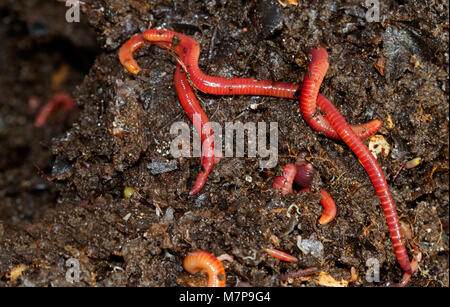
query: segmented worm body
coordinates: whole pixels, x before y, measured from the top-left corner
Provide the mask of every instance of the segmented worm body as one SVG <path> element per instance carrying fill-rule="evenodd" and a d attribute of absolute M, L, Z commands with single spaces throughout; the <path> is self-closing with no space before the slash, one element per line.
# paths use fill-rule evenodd
<path fill-rule="evenodd" d="M 280 190 L 282 194 L 287 194 L 292 193 L 292 187 L 297 171 L 296 166 L 293 164 L 288 164 L 284 166 L 283 171 L 283 175 L 281 176 L 276 176 L 272 185 L 273 188 Z"/>
<path fill-rule="evenodd" d="M 296 162 L 295 164 L 296 166 L 297 172 L 294 179 L 295 183 L 301 187 L 309 187 L 313 178 L 314 174 L 316 171 L 315 167 L 310 163 L 309 163 L 303 159 L 299 158 Z"/>
<path fill-rule="evenodd" d="M 333 199 L 329 193 L 324 189 L 322 189 L 320 193 L 321 197 L 320 201 L 324 209 L 324 210 L 321 217 L 320 216 L 319 222 L 321 225 L 325 225 L 329 223 L 335 218 L 337 211 L 335 203 Z M 302 193 L 307 192 L 313 194 L 315 194 L 309 189 L 311 188 L 307 187 L 298 192 L 299 194 Z"/>
<path fill-rule="evenodd" d="M 264 250 L 270 255 L 280 260 L 288 262 L 295 262 L 299 260 L 297 258 L 282 251 L 276 249 L 270 248 L 265 248 Z"/>
<path fill-rule="evenodd" d="M 200 48 L 197 41 L 185 35 L 172 31 L 160 29 L 151 29 L 143 32 L 142 37 L 149 42 L 154 43 L 158 43 L 162 42 L 171 45 L 185 65 L 190 80 L 195 87 L 199 90 L 206 93 L 218 95 L 258 95 L 298 99 L 296 95 L 300 85 L 290 83 L 270 81 L 271 80 L 259 80 L 252 78 L 226 78 L 206 75 L 199 68 L 198 63 Z M 128 70 L 134 74 L 138 73 L 140 69 L 138 63 L 132 58 L 132 53 L 143 45 L 140 41 L 139 35 L 135 35 L 121 47 L 124 48 L 123 55 L 121 62 Z M 339 135 L 337 134 L 323 115 L 318 112 L 311 117 L 305 117 L 305 119 L 312 128 L 330 138 L 339 139 Z M 352 129 L 363 139 L 369 137 L 377 131 L 382 123 L 378 120 L 373 120 L 367 123 L 352 126 Z"/>
<path fill-rule="evenodd" d="M 353 131 L 343 117 L 330 101 L 323 96 L 317 96 L 317 101 L 321 100 L 322 109 L 326 112 L 325 116 L 343 141 L 348 145 L 358 158 L 367 172 L 372 183 L 379 198 L 386 217 L 395 254 L 400 265 L 406 274 L 412 274 L 411 266 L 406 249 L 402 241 L 399 220 L 397 214 L 395 205 L 387 183 L 380 166 L 375 158 L 370 152 L 367 147 L 357 135 Z M 307 80 L 310 77 L 306 76 L 304 84 L 306 93 L 304 97 L 302 94 L 301 104 L 306 104 L 301 106 L 302 112 L 309 114 L 311 109 L 308 105 L 313 100 L 309 94 L 314 95 L 318 89 L 328 68 L 327 52 L 322 48 L 311 50 L 312 61 L 309 64 L 310 71 L 315 71 L 314 78 Z"/>
<path fill-rule="evenodd" d="M 183 265 L 185 270 L 191 274 L 195 274 L 198 272 L 203 271 L 208 274 L 208 287 L 225 287 L 226 281 L 226 277 L 224 268 L 221 262 L 213 255 L 205 251 L 195 251 L 190 253 L 185 257 Z"/>
<path fill-rule="evenodd" d="M 316 170 L 312 164 L 307 162 L 301 158 L 296 161 L 296 167 L 297 173 L 294 180 L 300 187 L 305 187 L 298 192 L 298 194 L 306 192 L 314 194 L 309 187 L 313 178 L 313 176 Z M 331 222 L 335 217 L 337 212 L 336 205 L 333 199 L 329 193 L 323 188 L 320 193 L 321 197 L 320 201 L 324 209 L 321 217 L 318 222 L 322 225 L 325 225 Z"/>
<path fill-rule="evenodd" d="M 305 188 L 299 191 L 298 193 L 308 192 L 313 194 L 309 187 L 310 183 L 312 179 L 312 174 L 315 169 L 311 164 L 306 162 L 304 163 L 298 163 L 297 165 L 291 164 L 287 164 L 283 169 L 283 176 L 277 176 L 274 180 L 272 187 L 281 191 L 282 194 L 288 194 L 292 192 L 294 188 L 292 188 L 294 180 L 296 180 L 296 183 Z M 331 196 L 326 190 L 322 189 L 321 193 L 321 198 L 320 202 L 324 208 L 321 218 L 319 219 L 319 223 L 323 225 L 327 224 L 335 218 L 336 214 L 336 206 L 334 201 Z M 296 178 L 301 178 L 301 180 L 297 181 Z"/>

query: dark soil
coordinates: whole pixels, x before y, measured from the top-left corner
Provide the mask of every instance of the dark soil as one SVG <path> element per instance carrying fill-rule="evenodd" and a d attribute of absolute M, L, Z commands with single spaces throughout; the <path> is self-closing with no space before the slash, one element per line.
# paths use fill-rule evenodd
<path fill-rule="evenodd" d="M 334 102 L 349 123 L 359 123 L 378 118 L 384 122 L 380 132 L 391 146 L 389 156 L 378 158 L 392 191 L 400 219 L 411 227 L 413 239 L 406 242 L 411 257 L 413 241 L 424 255 L 419 269 L 410 282 L 414 286 L 449 286 L 449 133 L 449 71 L 448 40 L 449 28 L 448 1 L 381 1 L 380 22 L 367 22 L 362 1 L 300 1 L 299 5 L 280 6 L 277 1 L 200 0 L 180 1 L 84 1 L 80 23 L 67 23 L 64 18 L 67 7 L 56 1 L 7 1 L 0 2 L 0 160 L 0 286 L 72 286 L 66 278 L 67 261 L 72 258 L 79 260 L 81 271 L 79 286 L 167 286 L 190 285 L 191 278 L 182 268 L 183 258 L 189 252 L 200 248 L 216 255 L 229 254 L 235 259 L 232 263 L 224 261 L 228 287 L 247 280 L 253 286 L 317 286 L 318 277 L 282 281 L 282 275 L 315 266 L 339 280 L 350 279 L 350 268 L 355 267 L 359 278 L 349 286 L 384 286 L 401 280 L 402 273 L 394 255 L 385 218 L 367 173 L 344 143 L 328 139 L 309 128 L 301 116 L 298 101 L 268 97 L 197 95 L 211 120 L 223 124 L 230 121 L 279 123 L 279 160 L 276 168 L 260 170 L 257 158 L 224 158 L 213 169 L 203 190 L 196 196 L 187 195 L 200 169 L 200 158 L 175 159 L 168 153 L 173 136 L 169 132 L 171 124 L 178 121 L 190 123 L 178 100 L 173 81 L 175 60 L 158 47 L 145 47 L 135 54 L 143 70 L 135 77 L 119 64 L 118 49 L 130 36 L 151 26 L 174 30 L 195 37 L 201 46 L 200 67 L 208 74 L 229 77 L 247 77 L 301 83 L 307 62 L 307 51 L 321 44 L 329 51 L 330 67 L 320 91 Z M 272 181 L 286 163 L 293 163 L 298 156 L 306 157 L 319 171 L 313 188 L 326 188 L 337 202 L 338 214 L 334 221 L 324 227 L 318 224 L 322 209 L 317 196 L 305 194 L 282 195 L 271 188 Z M 44 103 L 56 90 L 73 94 L 78 109 L 72 113 L 56 112 L 43 128 L 35 128 L 32 123 L 37 112 L 28 105 L 30 96 L 35 95 Z M 323 244 L 323 254 L 304 254 L 297 246 L 297 236 Z M 381 269 L 381 283 L 366 282 L 366 260 L 377 258 Z M 277 248 L 300 258 L 297 263 L 283 263 L 263 252 L 266 247 Z M 423 162 L 414 168 L 403 168 L 394 179 L 401 165 L 418 156 Z M 302 213 L 287 217 L 286 208 L 296 203 Z M 113 133 L 113 123 L 119 121 L 126 127 L 125 134 Z M 169 166 L 169 170 L 155 175 L 155 162 Z M 134 187 L 135 193 L 127 200 L 123 193 L 125 187 Z"/>

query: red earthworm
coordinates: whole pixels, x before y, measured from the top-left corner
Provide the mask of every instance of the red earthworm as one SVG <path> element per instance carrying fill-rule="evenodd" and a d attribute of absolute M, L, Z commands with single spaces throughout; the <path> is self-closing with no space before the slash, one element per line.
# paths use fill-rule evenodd
<path fill-rule="evenodd" d="M 297 172 L 296 166 L 293 164 L 288 164 L 284 166 L 283 171 L 283 176 L 276 176 L 272 185 L 273 188 L 280 190 L 282 194 L 288 194 L 292 192 L 292 188 L 293 182 Z"/>
<path fill-rule="evenodd" d="M 422 253 L 418 250 L 415 252 L 416 254 L 411 262 L 411 268 L 412 272 L 415 272 L 418 268 L 418 264 L 422 259 Z M 409 282 L 412 275 L 406 272 L 403 275 L 401 283 L 393 284 L 392 287 L 402 287 L 406 286 Z"/>
<path fill-rule="evenodd" d="M 203 187 L 206 182 L 208 176 L 212 169 L 214 162 L 214 138 L 212 129 L 208 119 L 198 102 L 192 88 L 189 83 L 185 73 L 182 69 L 180 63 L 178 63 L 174 75 L 175 86 L 180 102 L 189 118 L 193 123 L 197 131 L 201 137 L 202 147 L 202 163 L 203 171 L 199 173 L 194 184 L 189 193 L 191 195 L 198 193 Z M 119 60 L 128 70 L 134 74 L 138 73 L 139 69 L 132 56 L 133 52 L 140 47 L 144 46 L 145 42 L 142 35 L 138 34 L 129 39 L 121 48 L 119 52 Z M 162 48 L 170 50 L 171 45 L 163 42 L 157 42 L 156 45 Z"/>
<path fill-rule="evenodd" d="M 314 173 L 316 170 L 312 164 L 307 162 L 301 158 L 296 161 L 296 167 L 297 173 L 295 177 L 295 181 L 300 187 L 306 187 L 298 192 L 299 193 L 308 192 L 313 194 L 309 187 L 310 184 L 313 178 Z M 319 220 L 320 225 L 325 225 L 331 222 L 335 218 L 337 211 L 335 203 L 333 199 L 329 193 L 323 188 L 320 193 L 321 197 L 320 201 L 324 209 L 323 213 Z"/>
<path fill-rule="evenodd" d="M 296 162 L 297 173 L 295 177 L 295 181 L 300 187 L 306 187 L 298 192 L 299 193 L 308 192 L 313 194 L 309 187 L 310 184 L 313 178 L 314 173 L 316 170 L 312 164 L 307 162 L 302 159 L 298 159 Z M 326 190 L 322 189 L 320 193 L 321 197 L 320 201 L 324 209 L 321 217 L 319 220 L 320 225 L 325 225 L 332 221 L 335 218 L 337 211 L 335 203 L 331 196 Z"/>
<path fill-rule="evenodd" d="M 119 59 L 122 65 L 127 68 L 127 70 L 134 74 L 138 73 L 140 69 L 138 65 L 133 58 L 133 52 L 139 48 L 145 45 L 145 42 L 141 34 L 137 34 L 133 36 L 122 45 L 119 51 Z"/>
<path fill-rule="evenodd" d="M 206 93 L 220 95 L 262 95 L 297 99 L 296 94 L 299 88 L 298 84 L 293 84 L 281 82 L 276 82 L 268 80 L 258 80 L 251 78 L 228 78 L 210 76 L 203 73 L 198 66 L 198 61 L 200 50 L 198 43 L 192 38 L 176 32 L 160 29 L 150 29 L 139 35 L 134 36 L 122 46 L 119 55 L 122 65 L 134 74 L 138 73 L 140 69 L 137 63 L 132 57 L 132 53 L 137 49 L 143 45 L 142 36 L 148 41 L 154 43 L 163 42 L 171 45 L 176 48 L 180 58 L 185 65 L 190 80 L 197 89 Z M 330 138 L 339 139 L 339 135 L 334 130 L 326 119 L 319 112 L 315 112 L 314 116 L 305 118 L 305 119 L 312 128 Z M 352 127 L 361 138 L 366 138 L 376 132 L 382 124 L 380 120 L 373 120 L 367 123 L 353 126 Z"/>
<path fill-rule="evenodd" d="M 50 177 L 45 174 L 39 166 L 35 163 L 33 163 L 34 166 L 37 170 L 43 179 L 47 180 L 48 182 L 52 182 L 53 180 L 58 178 L 60 176 L 64 174 L 66 172 L 60 173 Z"/>
<path fill-rule="evenodd" d="M 199 104 L 185 74 L 179 63 L 177 65 L 175 75 L 175 85 L 179 99 L 186 113 L 194 125 L 196 129 L 201 136 L 202 148 L 202 163 L 203 171 L 198 174 L 196 181 L 189 193 L 191 195 L 198 193 L 202 189 L 213 166 L 215 157 L 214 154 L 214 138 L 212 129 L 206 114 L 204 112 Z M 194 119 L 196 115 L 198 119 Z"/>
<path fill-rule="evenodd" d="M 410 243 L 414 250 L 414 253 L 413 258 L 411 262 L 411 266 L 412 272 L 415 272 L 418 268 L 419 261 L 420 263 L 422 259 L 422 253 L 414 242 L 412 233 L 408 225 L 407 224 L 401 221 L 400 222 L 401 231 L 405 238 L 410 239 Z M 392 285 L 394 286 L 398 286 L 403 287 L 407 285 L 410 280 L 411 276 L 412 275 L 405 272 L 400 283 Z"/>
<path fill-rule="evenodd" d="M 406 162 L 402 165 L 399 168 L 393 177 L 392 182 L 394 182 L 397 177 L 402 170 L 404 168 L 409 169 L 413 168 L 417 166 L 421 163 L 421 158 L 417 157 L 413 159 Z"/>
<path fill-rule="evenodd" d="M 322 109 L 326 112 L 325 116 L 344 142 L 348 145 L 358 158 L 368 174 L 371 181 L 379 198 L 386 217 L 395 254 L 400 265 L 406 273 L 412 275 L 411 265 L 404 245 L 402 241 L 400 227 L 395 205 L 387 183 L 380 166 L 375 158 L 370 152 L 367 147 L 357 135 L 353 131 L 343 117 L 330 101 L 323 96 L 317 96 L 317 101 L 321 100 Z M 327 66 L 323 63 L 327 60 L 327 55 L 324 48 L 311 50 L 312 59 L 309 65 L 311 69 L 325 75 Z M 313 82 L 321 82 L 323 78 L 316 77 Z M 305 103 L 308 103 L 309 96 L 305 95 Z M 314 85 L 315 88 L 320 87 L 320 83 Z M 309 109 L 305 106 L 305 113 Z M 306 90 L 312 91 L 307 86 Z M 314 67 L 318 62 L 318 68 Z"/>
<path fill-rule="evenodd" d="M 396 179 L 399 174 L 405 166 L 406 165 L 406 161 L 403 165 L 401 165 L 393 177 L 392 182 L 393 183 Z"/>
<path fill-rule="evenodd" d="M 40 127 L 44 125 L 47 121 L 50 114 L 54 112 L 59 108 L 67 112 L 72 111 L 75 107 L 75 105 L 72 98 L 68 94 L 62 93 L 55 93 L 52 97 L 39 111 L 35 118 L 34 125 L 36 127 Z"/>
<path fill-rule="evenodd" d="M 329 66 L 328 59 L 327 61 L 328 55 L 324 48 L 317 49 L 310 50 L 310 55 L 312 58 L 308 65 L 308 73 L 305 74 L 302 86 L 300 98 L 300 105 L 302 114 L 305 119 L 312 118 L 314 117 L 317 111 L 317 107 L 316 103 L 319 92 L 320 86 L 327 71 Z"/>
<path fill-rule="evenodd" d="M 190 253 L 185 257 L 183 266 L 185 270 L 191 274 L 194 274 L 201 271 L 206 271 L 208 275 L 209 280 L 208 281 L 207 287 L 225 287 L 226 281 L 226 277 L 224 268 L 221 262 L 213 255 L 205 251 L 195 251 Z"/>
<path fill-rule="evenodd" d="M 153 42 L 163 42 L 172 43 L 180 46 L 179 50 L 183 50 L 179 56 L 185 64 L 191 81 L 197 89 L 206 93 L 220 95 L 263 95 L 290 98 L 296 98 L 295 95 L 299 87 L 298 85 L 281 82 L 276 82 L 268 80 L 258 80 L 251 78 L 233 78 L 229 79 L 222 77 L 215 77 L 204 74 L 199 68 L 198 63 L 200 48 L 197 42 L 193 39 L 187 36 L 172 31 L 151 29 L 143 32 L 143 37 L 147 40 Z M 332 128 L 324 117 L 320 113 L 314 112 L 314 116 L 305 117 L 305 119 L 312 128 L 322 133 L 331 138 L 338 139 L 339 137 Z M 375 120 L 368 123 L 354 127 L 358 134 L 365 138 L 376 132 L 381 125 L 381 121 Z"/>
<path fill-rule="evenodd" d="M 288 262 L 295 262 L 299 260 L 297 258 L 279 250 L 271 248 L 265 248 L 264 250 L 270 255 L 280 260 Z"/>
<path fill-rule="evenodd" d="M 287 194 L 292 192 L 292 187 L 294 178 L 301 177 L 302 179 L 301 186 L 308 186 L 312 180 L 312 176 L 308 177 L 306 174 L 311 174 L 311 172 L 315 170 L 313 166 L 309 163 L 303 164 L 299 161 L 299 165 L 287 164 L 283 169 L 283 176 L 277 176 L 273 182 L 272 187 L 281 190 L 282 194 Z M 326 190 L 322 189 L 320 193 L 321 197 L 320 201 L 324 209 L 321 217 L 318 222 L 322 225 L 328 224 L 330 222 L 335 218 L 336 214 L 336 206 L 334 201 L 331 196 Z M 309 187 L 306 187 L 297 193 L 307 192 L 312 193 Z M 298 175 L 299 172 L 304 174 Z"/>
<path fill-rule="evenodd" d="M 231 263 L 235 261 L 234 260 L 233 256 L 225 253 L 226 254 L 222 254 L 216 258 L 218 259 L 218 260 L 222 262 L 223 261 L 227 261 Z"/>
<path fill-rule="evenodd" d="M 334 201 L 330 194 L 325 190 L 323 188 L 320 193 L 321 197 L 320 201 L 322 205 L 324 208 L 324 210 L 320 219 L 319 218 L 319 223 L 322 225 L 326 225 L 334 219 L 336 215 L 336 206 Z M 299 194 L 305 192 L 307 192 L 312 193 L 309 187 L 303 189 L 298 192 Z"/>

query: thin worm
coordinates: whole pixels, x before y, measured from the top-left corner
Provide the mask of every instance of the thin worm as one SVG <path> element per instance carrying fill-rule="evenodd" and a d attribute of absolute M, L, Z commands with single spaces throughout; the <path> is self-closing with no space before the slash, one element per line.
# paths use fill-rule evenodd
<path fill-rule="evenodd" d="M 273 188 L 280 190 L 282 194 L 290 194 L 293 190 L 292 186 L 293 186 L 294 179 L 298 177 L 299 172 L 305 174 L 300 174 L 300 177 L 302 177 L 302 183 L 306 184 L 306 186 L 309 186 L 312 176 L 310 176 L 308 180 L 304 178 L 307 178 L 306 172 L 309 176 L 314 169 L 309 163 L 306 164 L 301 164 L 297 165 L 291 164 L 287 164 L 283 169 L 283 176 L 276 176 L 272 185 L 272 189 Z M 324 208 L 321 218 L 319 220 L 320 225 L 326 225 L 334 219 L 336 215 L 336 206 L 334 201 L 331 196 L 326 190 L 322 189 L 320 202 Z M 313 194 L 309 187 L 308 187 L 306 187 L 298 192 L 299 194 L 304 192 L 308 192 Z"/>
<path fill-rule="evenodd" d="M 52 97 L 39 111 L 35 118 L 34 125 L 36 127 L 40 127 L 44 125 L 47 121 L 50 115 L 54 112 L 59 108 L 67 112 L 69 112 L 75 108 L 75 105 L 70 95 L 63 93 L 55 93 Z"/>
<path fill-rule="evenodd" d="M 194 184 L 189 193 L 191 195 L 198 193 L 204 186 L 208 176 L 212 169 L 215 160 L 214 151 L 214 138 L 210 123 L 206 115 L 197 100 L 192 88 L 189 83 L 185 73 L 179 62 L 176 67 L 174 76 L 175 86 L 180 102 L 189 118 L 193 122 L 194 126 L 201 137 L 202 147 L 202 165 L 203 171 L 199 173 Z M 120 48 L 119 55 L 119 60 L 128 70 L 134 74 L 139 73 L 139 67 L 133 58 L 133 52 L 146 44 L 142 35 L 138 34 L 132 37 Z M 161 48 L 171 50 L 171 44 L 160 42 L 154 43 Z"/>
<path fill-rule="evenodd" d="M 309 163 L 303 159 L 299 158 L 297 160 L 295 164 L 297 169 L 297 172 L 294 179 L 295 183 L 301 187 L 306 187 L 310 186 L 310 184 L 316 171 L 315 167 L 310 163 Z"/>
<path fill-rule="evenodd" d="M 146 40 L 152 43 L 157 43 L 162 42 L 167 44 L 171 44 L 173 48 L 177 50 L 178 55 L 186 67 L 189 79 L 196 88 L 201 91 L 206 93 L 218 95 L 261 95 L 297 99 L 296 94 L 300 85 L 282 82 L 276 82 L 268 80 L 258 80 L 251 78 L 229 78 L 211 76 L 204 74 L 199 68 L 198 63 L 200 48 L 197 41 L 185 35 L 172 31 L 160 29 L 149 29 L 140 34 L 134 36 L 122 46 L 119 52 L 119 57 L 121 62 L 131 73 L 136 74 L 140 71 L 139 66 L 132 56 L 133 52 L 142 46 L 142 37 Z M 314 112 L 314 116 L 304 118 L 312 128 L 330 138 L 339 140 L 339 136 L 320 112 Z M 374 134 L 380 127 L 382 122 L 378 120 L 373 120 L 364 124 L 351 126 L 359 136 L 364 139 Z M 318 103 L 319 110 L 322 106 Z"/>
<path fill-rule="evenodd" d="M 402 241 L 400 227 L 395 205 L 384 175 L 377 161 L 362 141 L 352 130 L 343 117 L 330 101 L 322 96 L 318 96 L 316 100 L 322 100 L 321 104 L 326 112 L 326 117 L 344 142 L 348 145 L 358 158 L 368 174 L 371 181 L 380 200 L 387 221 L 394 250 L 397 260 L 405 273 L 412 275 L 412 271 L 411 266 L 406 249 Z M 315 60 L 313 52 L 313 58 L 311 62 L 314 64 Z"/>
<path fill-rule="evenodd" d="M 278 249 L 268 248 L 263 249 L 270 255 L 280 260 L 288 262 L 295 262 L 299 260 L 297 258 L 282 251 L 276 250 Z"/>
<path fill-rule="evenodd" d="M 320 272 L 320 269 L 316 267 L 309 267 L 311 268 L 301 269 L 292 273 L 282 275 L 281 279 L 284 280 L 292 279 L 300 277 L 309 276 L 314 275 Z"/>
<path fill-rule="evenodd" d="M 401 239 L 399 223 L 394 203 L 382 171 L 375 159 L 361 140 L 362 134 L 366 134 L 370 129 L 366 127 L 362 128 L 362 133 L 356 134 L 331 102 L 322 95 L 318 94 L 320 86 L 328 68 L 327 54 L 325 48 L 311 50 L 312 59 L 309 64 L 309 75 L 305 74 L 300 100 L 302 114 L 310 126 L 315 129 L 324 121 L 328 122 L 340 138 L 354 151 L 366 170 L 380 199 L 387 221 L 397 260 L 405 273 L 412 275 L 410 262 L 404 245 Z M 260 81 L 248 78 L 226 78 L 209 76 L 203 73 L 198 66 L 198 61 L 200 49 L 196 41 L 184 35 L 172 31 L 151 29 L 143 32 L 143 37 L 150 42 L 161 42 L 172 43 L 178 49 L 181 45 L 183 52 L 178 54 L 185 65 L 191 81 L 196 88 L 207 93 L 225 95 L 234 95 L 238 94 L 249 95 L 264 95 L 289 98 L 294 98 L 299 86 L 287 83 L 264 80 Z M 126 66 L 137 68 L 136 73 L 140 70 L 133 58 L 131 63 L 129 58 Z M 372 121 L 365 125 L 380 127 L 380 122 Z M 317 106 L 325 112 L 325 119 L 317 110 Z M 328 137 L 333 138 L 331 133 L 326 134 L 323 130 L 318 130 L 325 133 Z"/>
<path fill-rule="evenodd" d="M 335 218 L 337 211 L 335 203 L 333 199 L 329 193 L 326 190 L 322 189 L 320 193 L 321 197 L 320 201 L 324 209 L 324 210 L 320 219 L 319 218 L 319 222 L 321 225 L 325 225 L 329 223 Z M 303 189 L 298 192 L 299 194 L 305 192 L 307 192 L 313 194 L 309 187 Z"/>
<path fill-rule="evenodd" d="M 205 251 L 195 251 L 190 253 L 185 257 L 183 265 L 185 270 L 191 274 L 196 274 L 197 272 L 204 271 L 208 274 L 208 282 L 207 287 L 225 287 L 226 281 L 226 277 L 224 268 L 221 262 L 213 255 Z"/>

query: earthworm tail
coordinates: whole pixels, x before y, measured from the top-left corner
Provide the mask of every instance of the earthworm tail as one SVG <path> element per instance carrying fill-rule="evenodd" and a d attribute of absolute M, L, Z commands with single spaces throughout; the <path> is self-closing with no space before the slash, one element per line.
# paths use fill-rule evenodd
<path fill-rule="evenodd" d="M 283 171 L 283 176 L 277 176 L 274 180 L 272 187 L 281 191 L 282 194 L 288 194 L 292 192 L 293 188 L 292 189 L 294 178 L 301 177 L 303 181 L 301 181 L 309 186 L 312 178 L 308 173 L 314 169 L 310 163 L 304 165 L 305 167 L 301 165 L 288 164 L 284 166 Z M 319 223 L 323 225 L 327 224 L 335 218 L 336 214 L 336 206 L 334 201 L 331 196 L 326 190 L 322 189 L 321 194 L 321 198 L 320 202 L 324 208 L 321 218 L 319 219 Z M 309 187 L 307 187 L 299 191 L 298 193 L 307 192 L 312 193 Z"/>
<path fill-rule="evenodd" d="M 400 227 L 395 205 L 384 175 L 377 161 L 362 141 L 351 129 L 334 105 L 326 99 L 321 102 L 326 112 L 326 117 L 344 142 L 349 146 L 358 158 L 363 166 L 366 170 L 378 196 L 380 199 L 381 205 L 386 216 L 387 223 L 389 228 L 395 254 L 400 265 L 407 274 L 412 274 L 411 267 L 407 252 L 402 240 Z M 318 97 L 318 99 L 324 99 L 324 97 Z"/>
<path fill-rule="evenodd" d="M 210 172 L 211 172 L 214 162 L 214 138 L 212 129 L 206 114 L 204 112 L 199 104 L 184 72 L 179 64 L 177 64 L 174 78 L 175 80 L 175 86 L 181 103 L 185 111 L 189 118 L 193 123 L 197 131 L 201 135 L 202 147 L 202 163 L 203 171 L 199 173 L 195 182 L 190 192 L 191 195 L 198 193 L 204 185 Z M 198 120 L 194 120 L 194 116 L 197 116 Z"/>

